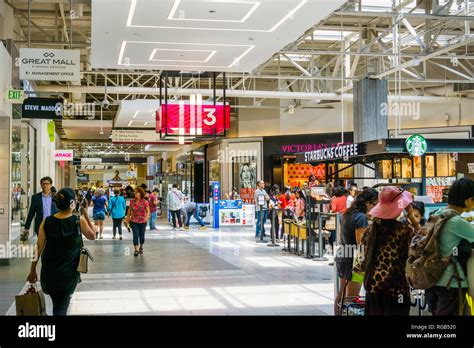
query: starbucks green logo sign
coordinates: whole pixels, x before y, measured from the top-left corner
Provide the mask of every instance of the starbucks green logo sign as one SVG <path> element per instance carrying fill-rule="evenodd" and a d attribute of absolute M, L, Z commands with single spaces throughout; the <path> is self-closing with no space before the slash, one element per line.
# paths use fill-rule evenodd
<path fill-rule="evenodd" d="M 427 149 L 427 143 L 426 139 L 422 136 L 417 134 L 415 134 L 406 139 L 406 148 L 408 152 L 411 156 L 415 156 L 415 157 L 424 155 Z"/>

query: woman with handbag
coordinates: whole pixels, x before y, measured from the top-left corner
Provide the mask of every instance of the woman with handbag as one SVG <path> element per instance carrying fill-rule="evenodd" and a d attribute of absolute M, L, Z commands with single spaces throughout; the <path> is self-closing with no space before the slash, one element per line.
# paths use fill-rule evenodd
<path fill-rule="evenodd" d="M 145 232 L 147 223 L 150 217 L 150 210 L 148 201 L 144 198 L 146 194 L 143 188 L 137 187 L 135 190 L 134 199 L 130 202 L 130 206 L 128 210 L 128 214 L 126 219 L 126 223 L 130 224 L 133 234 L 134 256 L 143 255 L 143 245 L 145 242 Z"/>
<path fill-rule="evenodd" d="M 389 186 L 383 188 L 379 195 L 378 203 L 370 212 L 373 222 L 363 239 L 365 253 L 363 261 L 366 265 L 361 267 L 365 271 L 364 286 L 366 294 L 365 316 L 398 315 L 409 316 L 410 302 L 409 285 L 405 275 L 405 268 L 408 257 L 408 249 L 415 232 L 412 227 L 398 220 L 405 208 L 408 219 L 418 228 L 418 224 L 413 216 L 413 209 L 411 205 L 413 197 L 410 192 L 398 187 Z"/>
<path fill-rule="evenodd" d="M 38 238 L 35 257 L 31 265 L 30 273 L 26 279 L 31 283 L 35 283 L 38 279 L 36 268 L 39 259 L 41 255 L 41 285 L 43 292 L 51 297 L 53 304 L 53 316 L 66 315 L 71 298 L 80 279 L 78 268 L 82 243 L 82 233 L 88 240 L 94 240 L 96 236 L 95 229 L 88 216 L 85 208 L 81 206 L 81 217 L 79 218 L 73 213 L 76 206 L 76 196 L 73 190 L 69 188 L 63 188 L 56 194 L 57 206 L 59 212 L 44 219 L 39 228 Z"/>
<path fill-rule="evenodd" d="M 119 235 L 119 239 L 122 240 L 122 220 L 125 218 L 126 204 L 124 197 L 120 195 L 120 190 L 116 188 L 114 191 L 115 196 L 109 198 L 109 214 L 112 219 L 113 223 L 113 235 L 112 239 L 116 239 L 117 230 Z"/>
<path fill-rule="evenodd" d="M 341 229 L 341 240 L 339 244 L 335 259 L 337 269 L 337 273 L 340 281 L 339 291 L 336 297 L 335 302 L 334 312 L 337 316 L 340 303 L 346 297 L 353 297 L 358 296 L 361 288 L 361 283 L 353 281 L 353 269 L 354 257 L 358 248 L 361 244 L 363 235 L 369 227 L 368 214 L 378 201 L 378 193 L 375 189 L 369 188 L 356 197 L 350 208 L 347 209 L 343 215 Z"/>

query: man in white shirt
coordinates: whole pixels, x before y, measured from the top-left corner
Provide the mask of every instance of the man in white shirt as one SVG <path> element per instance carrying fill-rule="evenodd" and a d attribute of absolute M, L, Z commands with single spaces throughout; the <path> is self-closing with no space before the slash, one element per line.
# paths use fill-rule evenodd
<path fill-rule="evenodd" d="M 357 184 L 355 183 L 351 183 L 350 185 L 349 194 L 347 197 L 346 203 L 346 207 L 349 208 L 350 208 L 351 205 L 357 192 Z"/>
<path fill-rule="evenodd" d="M 263 237 L 265 237 L 265 232 L 264 225 L 267 217 L 268 205 L 270 198 L 268 194 L 265 190 L 265 182 L 261 179 L 257 184 L 257 188 L 254 196 L 256 208 L 256 217 L 257 221 L 256 226 L 256 238 L 260 238 L 260 233 L 263 233 Z M 261 201 L 259 203 L 259 196 L 260 198 Z M 260 204 L 263 203 L 263 205 Z"/>
<path fill-rule="evenodd" d="M 168 208 L 170 212 L 172 219 L 173 225 L 173 229 L 177 229 L 176 219 L 178 220 L 179 228 L 183 231 L 183 225 L 180 212 L 182 202 L 183 198 L 183 195 L 179 189 L 177 184 L 173 184 L 171 191 L 168 192 L 167 201 Z"/>

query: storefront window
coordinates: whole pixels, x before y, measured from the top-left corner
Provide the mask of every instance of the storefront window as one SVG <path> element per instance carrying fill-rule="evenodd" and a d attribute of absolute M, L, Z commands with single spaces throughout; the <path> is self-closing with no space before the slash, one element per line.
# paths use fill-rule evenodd
<path fill-rule="evenodd" d="M 290 163 L 285 165 L 285 185 L 288 185 L 292 187 L 302 187 L 303 184 L 308 182 L 310 175 L 314 174 L 318 180 L 323 181 L 325 178 L 325 165 L 321 164 L 314 166 L 307 164 L 294 164 Z"/>
<path fill-rule="evenodd" d="M 441 154 L 437 154 L 436 158 L 437 168 L 437 176 L 449 176 L 448 159 L 448 154 L 446 153 L 439 153 Z"/>
<path fill-rule="evenodd" d="M 393 177 L 396 178 L 400 178 L 402 177 L 401 162 L 401 158 L 397 158 L 393 160 Z"/>
<path fill-rule="evenodd" d="M 422 177 L 422 173 L 421 162 L 422 157 L 420 156 L 415 156 L 417 157 L 413 157 L 413 163 L 414 173 L 413 177 L 418 178 Z"/>
<path fill-rule="evenodd" d="M 411 178 L 413 177 L 412 166 L 412 160 L 408 158 L 403 158 L 401 159 L 402 163 L 402 178 Z"/>
<path fill-rule="evenodd" d="M 354 176 L 354 166 L 350 164 L 338 164 L 338 168 L 339 172 L 338 174 L 339 178 L 353 178 Z"/>
<path fill-rule="evenodd" d="M 426 158 L 426 177 L 434 177 L 435 175 L 435 156 L 431 155 L 427 155 Z"/>
<path fill-rule="evenodd" d="M 33 128 L 26 123 L 14 118 L 12 121 L 12 150 L 11 154 L 12 158 L 12 188 L 11 192 L 12 208 L 12 230 L 15 234 L 19 234 L 20 229 L 20 225 L 26 221 L 28 205 L 28 198 L 33 194 L 35 189 L 34 184 L 34 144 L 35 132 Z"/>
<path fill-rule="evenodd" d="M 456 162 L 452 154 L 449 154 L 448 157 L 448 176 L 456 176 Z"/>
<path fill-rule="evenodd" d="M 383 178 L 386 179 L 392 178 L 392 161 L 390 160 L 382 160 L 382 170 Z"/>
<path fill-rule="evenodd" d="M 247 203 L 253 203 L 253 195 L 255 191 L 257 183 L 257 164 L 256 157 L 233 157 L 233 162 L 232 166 L 233 170 L 233 182 L 232 186 L 237 188 L 238 191 L 242 200 Z"/>
<path fill-rule="evenodd" d="M 216 160 L 214 160 L 209 162 L 209 180 L 210 182 L 215 181 L 220 181 L 220 165 L 218 161 Z"/>
<path fill-rule="evenodd" d="M 456 165 L 454 159 L 452 155 L 447 153 L 441 153 L 436 155 L 437 172 L 437 176 L 455 176 L 456 174 Z"/>

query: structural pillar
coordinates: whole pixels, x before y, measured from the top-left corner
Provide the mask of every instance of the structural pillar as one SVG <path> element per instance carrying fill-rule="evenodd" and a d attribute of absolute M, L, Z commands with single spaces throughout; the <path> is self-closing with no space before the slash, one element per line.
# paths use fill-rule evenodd
<path fill-rule="evenodd" d="M 154 177 L 155 178 L 156 167 L 155 160 L 154 156 L 148 156 L 147 159 L 147 175 L 153 175 L 153 179 Z M 152 191 L 155 183 L 155 181 L 154 179 L 152 180 L 147 180 L 147 186 L 150 191 Z"/>
<path fill-rule="evenodd" d="M 387 81 L 378 79 L 364 78 L 354 83 L 353 92 L 354 90 L 353 106 L 354 143 L 358 143 L 382 139 L 388 138 L 388 117 L 383 111 L 389 109 L 387 94 Z M 362 165 L 355 165 L 355 177 L 374 177 L 374 171 Z M 370 180 L 358 180 L 359 187 L 366 186 L 372 186 L 373 182 Z"/>
<path fill-rule="evenodd" d="M 2 42 L 0 41 L 0 137 L 0 231 L 0 265 L 9 265 L 11 261 L 12 219 L 11 221 L 12 198 L 11 186 L 12 166 L 11 150 L 12 134 L 12 105 L 5 102 L 4 95 L 5 91 L 11 86 L 12 76 L 12 61 L 10 56 Z"/>

